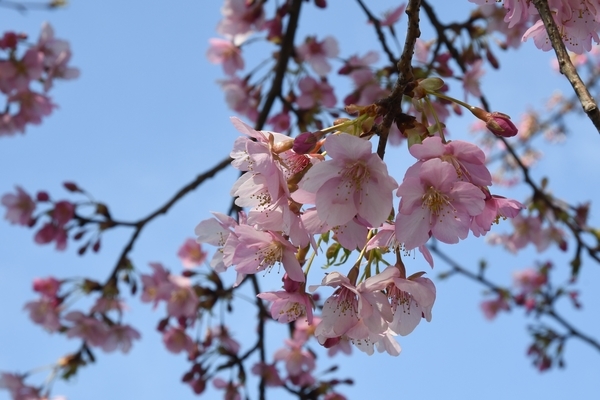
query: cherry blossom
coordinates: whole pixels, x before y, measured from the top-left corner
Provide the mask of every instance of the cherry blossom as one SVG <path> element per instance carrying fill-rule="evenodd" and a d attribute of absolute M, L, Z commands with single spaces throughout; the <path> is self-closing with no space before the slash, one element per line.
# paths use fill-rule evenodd
<path fill-rule="evenodd" d="M 399 212 L 396 221 L 396 236 L 398 241 L 404 243 L 406 249 L 410 250 L 426 243 L 431 235 L 443 242 L 453 244 L 467 237 L 472 217 L 480 214 L 485 206 L 485 196 L 479 188 L 468 182 L 460 181 L 455 168 L 450 164 L 435 158 L 426 161 L 414 168 L 410 169 L 402 184 L 398 188 L 397 195 L 401 197 Z"/>
<path fill-rule="evenodd" d="M 314 370 L 315 366 L 315 359 L 312 353 L 302 349 L 302 343 L 292 340 L 287 340 L 286 338 L 285 343 L 287 346 L 276 351 L 273 357 L 275 361 L 284 361 L 287 372 L 291 377 L 296 376 L 300 376 L 303 372 L 305 373 Z"/>
<path fill-rule="evenodd" d="M 309 109 L 319 105 L 322 105 L 326 107 L 334 107 L 336 103 L 336 99 L 331 86 L 325 81 L 317 82 L 313 77 L 307 76 L 299 80 L 298 87 L 301 91 L 301 93 L 296 100 L 296 102 L 301 109 Z"/>
<path fill-rule="evenodd" d="M 258 106 L 260 101 L 259 98 L 260 94 L 255 87 L 249 86 L 247 81 L 235 76 L 228 79 L 218 81 L 218 82 L 225 94 L 225 98 L 228 105 L 231 109 L 253 121 L 255 121 L 258 116 Z"/>
<path fill-rule="evenodd" d="M 299 184 L 301 189 L 316 194 L 316 206 L 319 219 L 331 226 L 337 226 L 345 224 L 353 219 L 357 215 L 366 221 L 372 227 L 379 227 L 388 217 L 391 211 L 392 203 L 392 193 L 398 183 L 389 175 L 385 164 L 376 153 L 371 153 L 371 143 L 357 137 L 343 133 L 328 138 L 325 144 L 325 149 L 331 159 L 314 165 L 305 175 Z"/>
<path fill-rule="evenodd" d="M 21 187 L 17 186 L 16 189 L 17 193 L 15 194 L 9 193 L 2 196 L 1 203 L 7 208 L 5 218 L 6 219 L 13 224 L 17 224 L 26 226 L 30 224 L 32 220 L 32 215 L 35 210 L 36 205 L 31 196 L 24 191 Z"/>
<path fill-rule="evenodd" d="M 368 279 L 357 286 L 353 285 L 349 278 L 337 272 L 332 272 L 327 275 L 319 286 L 330 286 L 337 288 L 333 295 L 328 298 L 323 305 L 322 318 L 315 331 L 315 335 L 321 344 L 327 345 L 327 339 L 347 336 L 357 347 L 363 351 L 371 352 L 373 344 L 379 341 L 388 328 L 388 324 L 393 318 L 392 312 L 386 297 L 381 291 L 379 287 L 373 287 L 379 282 L 373 277 Z M 311 286 L 309 290 L 314 291 L 318 286 Z"/>
<path fill-rule="evenodd" d="M 182 328 L 174 327 L 168 327 L 163 334 L 163 342 L 168 351 L 175 353 L 179 353 L 185 351 L 189 354 L 193 353 L 196 347 L 195 343 L 189 335 Z"/>
<path fill-rule="evenodd" d="M 169 275 L 169 282 L 172 284 L 162 284 L 160 287 L 160 291 L 164 293 L 163 296 L 166 297 L 168 314 L 175 317 L 186 317 L 193 318 L 196 314 L 199 301 L 195 291 L 192 287 L 189 279 L 181 276 Z"/>
<path fill-rule="evenodd" d="M 42 326 L 51 333 L 59 330 L 61 326 L 60 319 L 60 314 L 61 310 L 60 303 L 54 299 L 48 298 L 43 298 L 36 301 L 32 301 L 25 304 L 24 309 L 29 311 L 29 317 L 33 322 Z"/>
<path fill-rule="evenodd" d="M 465 91 L 465 102 L 468 94 L 470 94 L 476 97 L 481 97 L 480 80 L 484 73 L 485 73 L 482 68 L 483 60 L 476 60 L 470 67 L 464 75 L 463 80 L 463 87 Z"/>
<path fill-rule="evenodd" d="M 261 376 L 265 381 L 265 385 L 271 387 L 278 387 L 283 385 L 284 383 L 280 377 L 276 367 L 272 364 L 267 364 L 259 362 L 252 366 L 251 372 L 256 375 Z"/>
<path fill-rule="evenodd" d="M 185 268 L 192 268 L 201 265 L 205 261 L 207 254 L 202 249 L 200 245 L 196 240 L 189 238 L 184 243 L 179 249 L 177 254 Z"/>
<path fill-rule="evenodd" d="M 487 300 L 481 302 L 480 306 L 486 318 L 490 320 L 494 319 L 499 312 L 503 310 L 504 311 L 509 311 L 510 307 L 508 303 L 504 297 L 501 295 L 496 298 L 497 299 Z"/>
<path fill-rule="evenodd" d="M 64 320 L 72 323 L 72 325 L 67 329 L 66 334 L 69 338 L 77 337 L 85 341 L 91 345 L 100 347 L 104 346 L 108 339 L 109 329 L 106 324 L 93 317 L 87 316 L 79 311 L 72 311 L 65 315 Z"/>
<path fill-rule="evenodd" d="M 406 7 L 405 3 L 401 4 L 401 5 L 394 9 L 384 12 L 383 17 L 383 18 L 380 22 L 381 27 L 382 26 L 391 26 L 398 22 L 400 18 Z"/>
<path fill-rule="evenodd" d="M 133 340 L 139 340 L 141 337 L 140 333 L 135 329 L 128 325 L 123 325 L 117 324 L 109 327 L 106 337 L 102 345 L 103 352 L 111 352 L 120 349 L 124 354 L 128 353 L 132 346 Z"/>
<path fill-rule="evenodd" d="M 427 278 L 422 277 L 423 272 L 415 274 L 407 279 L 402 276 L 400 269 L 395 266 L 390 266 L 379 274 L 371 278 L 371 284 L 374 289 L 385 288 L 388 296 L 391 302 L 391 307 L 393 314 L 393 319 L 389 324 L 389 328 L 393 333 L 405 336 L 411 333 L 419 323 L 422 317 L 428 321 L 431 321 L 432 316 L 431 312 L 436 298 L 436 290 L 432 281 Z"/>
<path fill-rule="evenodd" d="M 304 43 L 297 47 L 297 51 L 298 55 L 311 66 L 314 71 L 320 76 L 326 76 L 331 70 L 331 66 L 327 60 L 329 58 L 338 57 L 339 51 L 337 40 L 331 36 L 327 36 L 323 41 L 319 41 L 314 37 L 308 37 Z"/>
<path fill-rule="evenodd" d="M 209 39 L 210 46 L 207 52 L 207 57 L 211 63 L 217 64 L 221 64 L 225 73 L 228 75 L 234 75 L 237 70 L 244 70 L 244 62 L 239 48 L 231 42 L 232 41 L 216 38 Z"/>
<path fill-rule="evenodd" d="M 217 27 L 217 32 L 229 38 L 233 38 L 235 43 L 239 44 L 245 40 L 253 31 L 262 29 L 264 25 L 264 13 L 262 5 L 263 3 L 259 1 L 253 2 L 248 2 L 245 0 L 225 0 L 221 12 L 224 18 L 219 23 Z"/>
<path fill-rule="evenodd" d="M 287 282 L 284 291 L 258 293 L 257 297 L 272 302 L 270 311 L 273 319 L 275 319 L 282 323 L 288 323 L 296 320 L 304 315 L 309 324 L 312 324 L 313 316 L 312 310 L 313 306 L 311 296 L 303 291 L 304 289 L 302 286 L 288 278 L 286 273 L 283 280 Z"/>
<path fill-rule="evenodd" d="M 235 228 L 236 240 L 232 240 L 232 235 L 227 241 L 223 249 L 224 254 L 232 254 L 232 264 L 236 265 L 236 271 L 246 274 L 253 274 L 271 267 L 277 263 L 281 263 L 290 278 L 298 282 L 304 282 L 305 278 L 301 267 L 295 256 L 296 249 L 290 242 L 277 232 L 270 231 L 266 232 L 259 231 L 248 225 L 239 225 Z"/>

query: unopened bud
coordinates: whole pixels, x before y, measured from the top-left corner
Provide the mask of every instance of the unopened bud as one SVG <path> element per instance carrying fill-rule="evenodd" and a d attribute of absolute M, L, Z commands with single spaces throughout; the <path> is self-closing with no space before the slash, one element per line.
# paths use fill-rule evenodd
<path fill-rule="evenodd" d="M 295 153 L 300 154 L 307 154 L 311 152 L 315 147 L 318 141 L 317 137 L 314 133 L 310 132 L 304 132 L 297 136 L 294 140 L 292 149 Z"/>
<path fill-rule="evenodd" d="M 494 112 L 490 113 L 480 108 L 475 107 L 471 107 L 470 110 L 477 118 L 485 122 L 488 129 L 497 136 L 506 137 L 514 137 L 518 132 L 518 130 L 508 115 L 498 112 Z"/>

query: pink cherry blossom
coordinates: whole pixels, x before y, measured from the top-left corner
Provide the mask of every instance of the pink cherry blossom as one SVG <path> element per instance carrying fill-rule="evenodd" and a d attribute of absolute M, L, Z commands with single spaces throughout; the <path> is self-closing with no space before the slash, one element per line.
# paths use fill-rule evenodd
<path fill-rule="evenodd" d="M 282 291 L 261 293 L 256 296 L 262 299 L 272 302 L 270 311 L 273 319 L 275 319 L 282 323 L 288 323 L 294 321 L 303 316 L 312 325 L 313 316 L 312 309 L 313 307 L 311 295 L 304 292 L 304 288 L 299 285 L 293 285 L 293 290 L 287 290 Z M 285 274 L 284 281 L 287 279 L 292 282 Z"/>
<path fill-rule="evenodd" d="M 142 302 L 154 302 L 154 306 L 155 308 L 160 300 L 167 300 L 165 291 L 160 288 L 166 285 L 171 285 L 169 278 L 169 272 L 159 263 L 150 263 L 150 267 L 154 270 L 152 275 L 142 274 L 141 279 L 143 287 L 141 298 Z"/>
<path fill-rule="evenodd" d="M 35 278 L 33 282 L 33 290 L 41 294 L 45 297 L 51 299 L 55 299 L 62 283 L 62 282 L 53 277 L 49 277 L 44 279 L 40 278 Z"/>
<path fill-rule="evenodd" d="M 9 193 L 2 196 L 1 203 L 7 208 L 5 218 L 6 219 L 13 224 L 17 224 L 26 226 L 30 224 L 32 220 L 32 215 L 36 207 L 35 203 L 32 199 L 30 195 L 25 192 L 21 187 L 17 186 L 16 189 L 17 193 L 15 194 Z"/>
<path fill-rule="evenodd" d="M 219 80 L 218 83 L 225 94 L 225 98 L 228 106 L 233 110 L 240 114 L 245 116 L 252 121 L 255 121 L 258 116 L 258 106 L 260 102 L 260 90 L 253 86 L 249 86 L 247 81 L 235 76 L 225 80 Z"/>
<path fill-rule="evenodd" d="M 209 39 L 210 46 L 207 52 L 207 57 L 210 62 L 216 64 L 221 64 L 225 73 L 228 75 L 234 75 L 237 70 L 243 70 L 244 66 L 244 61 L 241 55 L 240 49 L 235 45 L 231 41 L 217 38 Z"/>
<path fill-rule="evenodd" d="M 115 324 L 109 327 L 104 341 L 102 345 L 103 352 L 112 352 L 118 349 L 124 354 L 128 353 L 132 346 L 133 340 L 139 340 L 141 337 L 140 333 L 135 329 L 128 325 Z"/>
<path fill-rule="evenodd" d="M 485 207 L 481 214 L 478 215 L 473 218 L 470 228 L 474 235 L 475 236 L 485 235 L 490 230 L 493 223 L 498 223 L 500 218 L 514 218 L 524 207 L 521 203 L 515 200 L 508 199 L 498 196 L 488 195 L 485 201 Z"/>
<path fill-rule="evenodd" d="M 373 227 L 379 227 L 390 215 L 392 204 L 392 193 L 397 184 L 395 180 L 388 174 L 387 167 L 377 154 L 371 152 L 371 143 L 367 141 L 348 134 L 343 133 L 338 135 L 331 136 L 326 140 L 325 147 L 328 155 L 332 159 L 313 165 L 298 185 L 304 190 L 316 194 L 316 206 L 319 219 L 331 226 L 343 225 L 352 220 L 357 215 Z"/>
<path fill-rule="evenodd" d="M 271 125 L 274 130 L 278 132 L 284 132 L 288 130 L 291 124 L 291 120 L 290 116 L 288 112 L 284 110 L 274 115 L 268 119 L 267 124 Z"/>
<path fill-rule="evenodd" d="M 17 48 L 17 45 L 20 38 L 19 35 L 14 32 L 10 31 L 3 33 L 2 39 L 1 37 L 0 40 L 0 49 L 13 49 L 13 50 Z"/>
<path fill-rule="evenodd" d="M 219 23 L 217 27 L 217 32 L 229 38 L 233 38 L 236 44 L 242 43 L 244 39 L 254 31 L 263 29 L 264 25 L 264 19 L 263 2 L 259 1 L 249 2 L 245 0 L 225 0 L 221 12 L 224 18 Z"/>
<path fill-rule="evenodd" d="M 14 117 L 17 124 L 23 124 L 23 126 L 28 123 L 36 125 L 41 123 L 42 117 L 50 115 L 56 106 L 48 96 L 28 90 L 24 90 L 8 97 L 8 101 L 20 104 L 19 105 L 19 111 Z"/>
<path fill-rule="evenodd" d="M 68 223 L 74 217 L 75 207 L 71 202 L 65 201 L 58 201 L 55 205 L 53 210 L 51 214 L 53 220 L 57 226 L 62 227 Z"/>
<path fill-rule="evenodd" d="M 327 60 L 329 58 L 338 57 L 339 51 L 337 40 L 331 36 L 327 36 L 323 41 L 319 41 L 314 37 L 308 37 L 304 43 L 297 48 L 298 55 L 311 66 L 314 71 L 320 76 L 326 76 L 331 70 L 331 66 Z"/>
<path fill-rule="evenodd" d="M 506 311 L 510 310 L 509 305 L 503 296 L 499 296 L 495 299 L 482 301 L 480 305 L 485 317 L 489 320 L 491 320 L 495 318 L 497 314 L 501 311 Z"/>
<path fill-rule="evenodd" d="M 396 234 L 395 225 L 384 221 L 384 224 L 378 229 L 376 234 L 369 240 L 366 246 L 367 250 L 378 248 L 385 252 L 390 251 L 401 250 L 401 243 L 396 238 Z M 433 258 L 426 245 L 420 245 L 418 249 L 432 269 L 434 266 Z"/>
<path fill-rule="evenodd" d="M 195 240 L 199 243 L 207 243 L 219 247 L 213 256 L 210 263 L 211 267 L 217 272 L 222 272 L 232 264 L 225 265 L 223 261 L 223 255 L 222 248 L 225 244 L 229 236 L 233 231 L 237 223 L 232 217 L 218 212 L 213 212 L 216 218 L 213 218 L 202 221 L 195 227 L 195 234 L 199 236 Z"/>
<path fill-rule="evenodd" d="M 108 339 L 109 329 L 106 324 L 95 318 L 85 315 L 79 311 L 71 311 L 63 319 L 73 324 L 66 330 L 66 335 L 70 338 L 76 337 L 85 341 L 92 346 L 97 346 L 101 347 L 104 346 Z"/>
<path fill-rule="evenodd" d="M 189 354 L 192 354 L 196 348 L 195 344 L 191 337 L 181 328 L 176 327 L 169 327 L 163 334 L 163 342 L 168 351 L 176 354 L 185 351 Z"/>
<path fill-rule="evenodd" d="M 170 275 L 169 280 L 173 285 L 161 285 L 160 290 L 164 292 L 167 299 L 167 311 L 170 316 L 178 317 L 186 317 L 191 318 L 195 317 L 197 310 L 199 301 L 196 293 L 192 287 L 189 279 L 181 276 Z"/>
<path fill-rule="evenodd" d="M 210 329 L 207 334 L 208 338 L 205 340 L 209 341 L 213 338 L 218 339 L 222 348 L 226 351 L 231 354 L 237 354 L 240 350 L 240 344 L 236 340 L 232 338 L 226 326 L 222 325 L 218 325 Z"/>
<path fill-rule="evenodd" d="M 592 49 L 592 39 L 596 44 L 600 43 L 600 38 L 597 33 L 600 29 L 600 6 L 597 1 L 561 0 L 551 0 L 548 5 L 552 11 L 552 15 L 557 26 L 562 39 L 567 49 L 577 54 L 588 52 Z M 543 23 L 540 18 L 523 36 L 523 41 L 526 41 L 529 37 L 533 37 L 534 42 L 537 47 L 545 51 L 549 51 L 552 47 Z M 508 18 L 510 13 L 508 13 L 506 18 Z"/>
<path fill-rule="evenodd" d="M 463 77 L 463 87 L 465 91 L 465 100 L 467 99 L 468 93 L 476 97 L 481 97 L 480 80 L 484 73 L 485 73 L 482 68 L 483 60 L 477 60 L 471 65 Z"/>
<path fill-rule="evenodd" d="M 394 9 L 392 9 L 383 13 L 383 19 L 379 21 L 381 26 L 392 26 L 397 22 L 398 22 L 400 18 L 406 7 L 405 3 L 401 4 L 401 5 Z"/>
<path fill-rule="evenodd" d="M 301 91 L 301 93 L 296 100 L 296 102 L 301 109 L 309 109 L 319 105 L 322 105 L 326 107 L 334 107 L 336 103 L 336 99 L 331 86 L 325 81 L 317 82 L 314 78 L 307 76 L 299 80 L 298 87 Z"/>
<path fill-rule="evenodd" d="M 327 275 L 319 286 L 330 286 L 337 288 L 333 295 L 328 298 L 323 305 L 322 318 L 315 331 L 315 335 L 321 344 L 325 344 L 326 339 L 347 336 L 360 350 L 370 352 L 373 344 L 379 341 L 388 327 L 388 323 L 393 317 L 392 312 L 386 297 L 381 291 L 382 287 L 373 287 L 374 279 L 370 278 L 356 286 L 352 284 L 349 278 L 337 272 L 332 272 Z M 318 286 L 311 286 L 309 290 L 314 291 Z"/>
<path fill-rule="evenodd" d="M 7 94 L 14 94 L 14 92 L 19 92 L 28 90 L 31 81 L 37 80 L 42 76 L 43 68 L 43 54 L 34 48 L 27 50 L 21 60 L 12 59 L 5 61 L 0 61 L 0 90 Z"/>
<path fill-rule="evenodd" d="M 265 380 L 265 385 L 269 387 L 278 387 L 283 385 L 284 383 L 280 377 L 276 367 L 272 364 L 267 364 L 259 362 L 254 364 L 251 370 L 252 373 L 261 377 Z"/>
<path fill-rule="evenodd" d="M 395 266 L 391 266 L 378 275 L 374 276 L 372 284 L 374 288 L 379 288 L 383 285 L 387 290 L 388 298 L 390 298 L 393 315 L 393 319 L 389 325 L 389 329 L 393 332 L 400 335 L 405 336 L 411 333 L 419 323 L 421 318 L 425 318 L 429 323 L 432 317 L 431 311 L 435 301 L 436 295 L 436 290 L 432 281 L 417 274 L 407 279 L 402 277 L 399 270 Z"/>
<path fill-rule="evenodd" d="M 399 187 L 397 193 L 401 198 L 399 213 L 396 219 L 396 237 L 398 241 L 404 243 L 406 249 L 410 250 L 426 243 L 431 235 L 445 243 L 453 244 L 467 237 L 472 217 L 478 215 L 483 211 L 485 204 L 485 195 L 480 189 L 471 183 L 460 181 L 454 167 L 450 164 L 435 158 L 424 162 L 408 172 L 403 182 Z"/>
<path fill-rule="evenodd" d="M 296 248 L 286 239 L 278 233 L 270 231 L 266 232 L 258 231 L 250 225 L 239 225 L 234 229 L 237 236 L 236 241 L 232 241 L 231 235 L 223 249 L 224 254 L 232 253 L 232 262 L 235 266 L 236 271 L 246 274 L 253 274 L 266 269 L 270 269 L 277 263 L 281 263 L 290 278 L 298 282 L 304 282 L 305 278 L 301 267 L 295 256 Z"/>
<path fill-rule="evenodd" d="M 55 332 L 61 327 L 60 320 L 60 314 L 61 308 L 58 301 L 55 299 L 47 298 L 43 298 L 39 300 L 26 303 L 24 309 L 29 311 L 29 317 L 33 322 L 42 326 L 50 332 Z"/>
<path fill-rule="evenodd" d="M 226 382 L 222 379 L 218 377 L 213 379 L 213 385 L 218 389 L 225 389 L 224 399 L 229 400 L 241 400 L 241 396 L 239 392 L 238 388 L 241 384 L 232 382 L 233 381 Z"/>
<path fill-rule="evenodd" d="M 20 375 L 5 373 L 4 372 L 0 374 L 0 389 L 5 389 L 9 391 L 13 400 L 44 400 L 47 399 L 40 394 L 41 389 L 24 384 L 25 375 Z M 59 400 L 55 398 L 54 400 Z"/>
<path fill-rule="evenodd" d="M 530 294 L 535 292 L 539 290 L 542 286 L 546 284 L 548 280 L 547 275 L 536 269 L 532 268 L 528 268 L 523 270 L 514 272 L 513 275 L 514 286 L 521 289 L 522 293 L 526 294 Z"/>
<path fill-rule="evenodd" d="M 438 158 L 454 166 L 459 179 L 466 182 L 470 182 L 478 186 L 490 186 L 492 183 L 492 177 L 486 165 L 486 158 L 485 154 L 480 148 L 473 144 L 468 142 L 458 140 L 454 140 L 444 144 L 439 136 L 427 137 L 421 144 L 415 144 L 410 146 L 409 151 L 416 159 L 423 161 Z"/>
<path fill-rule="evenodd" d="M 34 241 L 39 244 L 47 244 L 56 241 L 56 250 L 65 250 L 67 245 L 67 232 L 62 226 L 58 226 L 51 222 L 47 222 L 49 223 L 44 224 L 40 230 L 36 233 L 34 237 Z"/>
<path fill-rule="evenodd" d="M 303 349 L 301 343 L 293 340 L 286 339 L 285 343 L 287 346 L 276 351 L 273 357 L 275 361 L 284 361 L 287 372 L 291 376 L 299 376 L 301 373 L 313 371 L 315 367 L 315 359 L 313 354 Z"/>
<path fill-rule="evenodd" d="M 189 237 L 179 249 L 177 254 L 185 268 L 192 268 L 201 265 L 205 261 L 207 254 L 202 249 L 199 243 L 195 240 Z"/>

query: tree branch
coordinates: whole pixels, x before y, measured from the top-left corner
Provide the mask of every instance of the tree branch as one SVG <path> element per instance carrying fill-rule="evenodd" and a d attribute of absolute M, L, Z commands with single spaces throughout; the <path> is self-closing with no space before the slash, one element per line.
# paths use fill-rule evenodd
<path fill-rule="evenodd" d="M 560 33 L 552 16 L 552 12 L 549 8 L 547 0 L 532 0 L 539 13 L 556 54 L 561 73 L 568 79 L 581 103 L 583 109 L 600 134 L 600 111 L 595 101 L 589 92 L 586 86 L 581 79 L 575 67 L 572 63 L 568 53 L 563 42 L 561 33 Z"/>

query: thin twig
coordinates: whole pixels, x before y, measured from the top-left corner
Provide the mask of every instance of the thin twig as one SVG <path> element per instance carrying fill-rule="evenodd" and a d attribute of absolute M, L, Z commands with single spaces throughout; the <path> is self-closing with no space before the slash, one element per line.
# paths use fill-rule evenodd
<path fill-rule="evenodd" d="M 381 28 L 381 24 L 379 20 L 373 15 L 363 2 L 362 0 L 357 0 L 358 3 L 363 10 L 367 16 L 369 20 L 373 25 L 376 31 L 379 41 L 381 44 L 385 53 L 386 53 L 391 64 L 392 65 L 396 65 L 397 61 L 396 57 L 394 55 L 387 44 L 383 31 Z"/>
<path fill-rule="evenodd" d="M 499 293 L 503 292 L 503 289 L 493 283 L 485 278 L 480 274 L 476 274 L 468 270 L 460 265 L 453 259 L 441 250 L 434 244 L 427 246 L 429 250 L 441 259 L 451 267 L 453 272 L 458 273 L 474 281 L 478 282 L 493 291 Z M 547 316 L 552 319 L 568 331 L 570 337 L 577 337 L 577 338 L 587 343 L 600 352 L 600 343 L 591 337 L 581 332 L 575 328 L 565 319 L 561 315 L 557 313 L 552 304 L 549 304 L 547 309 L 540 310 L 540 313 Z M 512 300 L 515 301 L 515 297 L 511 295 Z"/>

